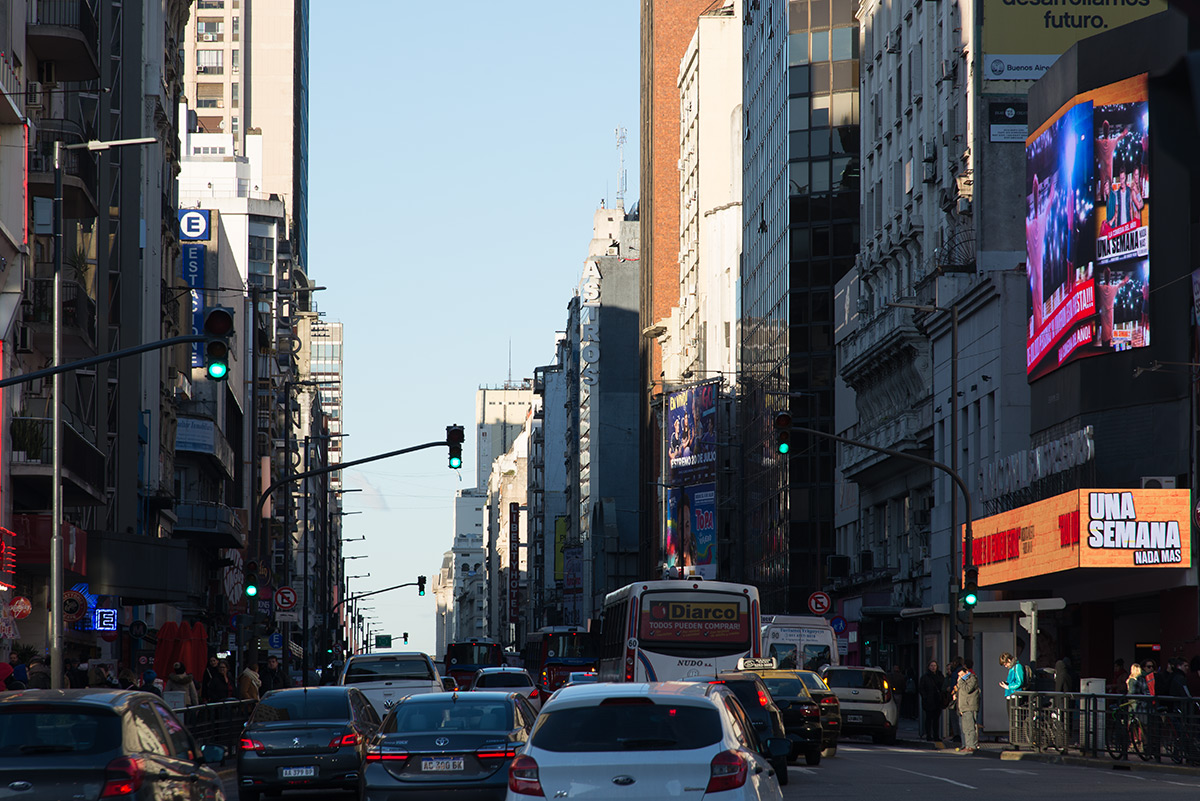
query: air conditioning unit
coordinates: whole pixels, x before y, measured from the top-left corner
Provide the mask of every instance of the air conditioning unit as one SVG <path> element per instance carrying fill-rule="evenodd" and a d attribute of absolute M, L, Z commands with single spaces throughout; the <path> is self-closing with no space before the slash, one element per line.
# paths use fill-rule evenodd
<path fill-rule="evenodd" d="M 943 59 L 940 63 L 940 73 L 939 82 L 942 81 L 953 80 L 956 73 L 956 66 L 954 61 L 950 59 Z"/>
<path fill-rule="evenodd" d="M 1142 489 L 1176 489 L 1176 476 L 1142 476 L 1140 480 Z"/>
<path fill-rule="evenodd" d="M 15 348 L 18 353 L 32 353 L 32 348 L 30 330 L 28 326 L 23 324 L 17 324 L 15 331 Z"/>
<path fill-rule="evenodd" d="M 933 163 L 936 159 L 936 145 L 932 143 L 923 143 L 922 154 L 922 161 L 925 163 Z"/>
<path fill-rule="evenodd" d="M 37 81 L 28 81 L 26 88 L 25 102 L 26 108 L 41 108 L 43 104 L 43 85 Z"/>
<path fill-rule="evenodd" d="M 208 33 L 202 35 L 202 41 L 209 42 L 213 42 L 216 38 L 214 34 L 206 34 Z"/>
<path fill-rule="evenodd" d="M 956 207 L 957 213 L 961 215 L 970 215 L 972 207 L 970 198 L 960 196 L 957 198 Z"/>
<path fill-rule="evenodd" d="M 885 51 L 892 54 L 896 54 L 900 53 L 900 36 L 896 33 L 891 33 L 885 39 Z"/>

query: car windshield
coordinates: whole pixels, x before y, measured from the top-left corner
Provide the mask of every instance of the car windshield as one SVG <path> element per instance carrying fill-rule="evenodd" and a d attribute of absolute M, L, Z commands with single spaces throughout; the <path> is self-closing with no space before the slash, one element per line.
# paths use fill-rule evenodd
<path fill-rule="evenodd" d="M 444 700 L 432 701 L 415 700 L 399 705 L 382 727 L 383 733 L 411 733 L 437 731 L 506 731 L 512 728 L 512 707 L 507 701 L 469 701 L 463 695 Z"/>
<path fill-rule="evenodd" d="M 495 673 L 493 674 L 483 674 L 477 677 L 474 684 L 475 687 L 487 687 L 491 688 L 508 687 L 527 687 L 532 686 L 532 680 L 528 675 L 521 673 Z"/>
<path fill-rule="evenodd" d="M 266 695 L 256 706 L 250 718 L 250 723 L 295 720 L 348 720 L 350 716 L 347 696 L 341 693 L 318 692 L 314 693 L 301 690 Z"/>
<path fill-rule="evenodd" d="M 355 659 L 349 664 L 343 684 L 393 680 L 434 680 L 434 675 L 427 660 L 419 657 L 375 657 L 367 659 Z"/>
<path fill-rule="evenodd" d="M 531 740 L 533 747 L 554 752 L 600 752 L 698 749 L 717 743 L 722 737 L 720 718 L 717 711 L 709 707 L 646 703 L 603 703 L 593 707 L 575 707 L 544 712 L 533 730 Z"/>
<path fill-rule="evenodd" d="M 24 760 L 30 758 L 47 756 L 52 759 L 63 754 L 99 754 L 120 748 L 122 743 L 120 717 L 105 710 L 67 708 L 46 704 L 7 708 L 0 712 L 0 758 Z"/>
<path fill-rule="evenodd" d="M 805 691 L 802 684 L 799 679 L 785 678 L 764 678 L 763 681 L 773 697 L 778 698 L 782 697 L 789 698 L 802 697 L 806 695 Z"/>
<path fill-rule="evenodd" d="M 884 684 L 885 680 L 882 674 L 874 671 L 856 670 L 829 670 L 824 676 L 830 688 L 844 688 L 876 690 L 881 692 L 885 689 Z"/>

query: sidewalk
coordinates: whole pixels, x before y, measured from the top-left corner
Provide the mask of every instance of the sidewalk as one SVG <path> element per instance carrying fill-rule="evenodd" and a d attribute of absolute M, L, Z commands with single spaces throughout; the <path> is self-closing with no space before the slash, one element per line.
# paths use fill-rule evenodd
<path fill-rule="evenodd" d="M 1113 760 L 1109 754 L 1102 752 L 1097 757 L 1085 756 L 1076 750 L 1064 755 L 1054 751 L 1038 752 L 1027 749 L 1017 750 L 1006 741 L 997 742 L 994 737 L 980 737 L 979 750 L 973 754 L 955 752 L 958 743 L 952 740 L 943 742 L 928 742 L 921 737 L 918 721 L 901 718 L 898 728 L 897 745 L 913 749 L 945 751 L 954 756 L 997 759 L 1004 761 L 1020 761 L 1126 771 L 1143 771 L 1200 777 L 1200 767 L 1177 765 L 1164 757 L 1163 762 L 1143 761 L 1132 752 L 1123 760 Z"/>

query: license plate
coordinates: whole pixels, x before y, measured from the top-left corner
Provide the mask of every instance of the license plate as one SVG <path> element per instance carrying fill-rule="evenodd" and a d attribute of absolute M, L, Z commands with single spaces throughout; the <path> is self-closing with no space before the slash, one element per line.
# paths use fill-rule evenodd
<path fill-rule="evenodd" d="M 282 768 L 280 772 L 282 778 L 310 778 L 316 776 L 316 767 L 295 767 L 293 768 Z"/>
<path fill-rule="evenodd" d="M 846 717 L 846 721 L 852 723 L 862 723 L 863 719 L 862 715 L 852 714 L 848 714 Z"/>
<path fill-rule="evenodd" d="M 463 757 L 448 757 L 444 758 L 422 758 L 422 771 L 460 771 L 464 770 L 464 761 Z"/>

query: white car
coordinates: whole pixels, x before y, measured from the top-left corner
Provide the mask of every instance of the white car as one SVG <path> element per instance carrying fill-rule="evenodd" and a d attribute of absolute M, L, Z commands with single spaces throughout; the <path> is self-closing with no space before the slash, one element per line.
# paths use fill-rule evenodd
<path fill-rule="evenodd" d="M 889 684 L 887 674 L 880 668 L 824 665 L 818 673 L 838 698 L 841 715 L 841 736 L 854 735 L 870 735 L 874 742 L 892 744 L 896 741 L 899 716 L 899 699 Z"/>
<path fill-rule="evenodd" d="M 782 793 L 771 760 L 789 755 L 792 744 L 784 737 L 760 741 L 737 698 L 724 685 L 692 682 L 657 683 L 593 683 L 562 687 L 546 701 L 525 749 L 511 763 L 506 801 L 529 801 L 530 797 L 659 799 L 680 796 L 728 801 L 781 801 Z"/>
<path fill-rule="evenodd" d="M 411 695 L 443 691 L 444 683 L 430 657 L 423 652 L 391 652 L 385 653 L 354 654 L 348 658 L 337 684 L 355 686 L 363 692 L 381 718 L 385 717 L 392 706 L 402 698 Z"/>
<path fill-rule="evenodd" d="M 475 673 L 469 686 L 469 690 L 498 690 L 522 693 L 535 712 L 540 711 L 543 699 L 541 693 L 526 670 L 512 667 L 490 667 L 478 669 Z"/>

